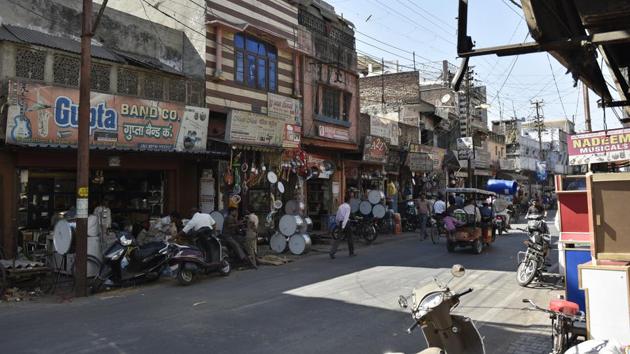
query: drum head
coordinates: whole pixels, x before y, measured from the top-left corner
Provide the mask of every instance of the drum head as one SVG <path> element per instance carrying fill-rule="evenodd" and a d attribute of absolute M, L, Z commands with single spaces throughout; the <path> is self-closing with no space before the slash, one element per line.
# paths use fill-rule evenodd
<path fill-rule="evenodd" d="M 278 190 L 280 194 L 284 194 L 285 190 L 284 184 L 282 182 L 278 182 L 277 185 Z"/>
<path fill-rule="evenodd" d="M 378 219 L 382 219 L 385 216 L 386 212 L 385 206 L 381 204 L 377 204 L 373 206 L 372 211 L 373 216 Z"/>
<path fill-rule="evenodd" d="M 303 224 L 304 223 L 303 219 L 299 216 L 295 215 L 284 215 L 280 220 L 279 226 L 279 230 L 282 234 L 286 236 L 290 236 L 296 233 Z"/>
<path fill-rule="evenodd" d="M 353 213 L 357 213 L 359 210 L 359 206 L 361 202 L 360 199 L 354 198 L 353 197 L 350 201 L 351 211 Z"/>
<path fill-rule="evenodd" d="M 267 179 L 269 183 L 274 184 L 278 181 L 278 178 L 274 171 L 269 171 L 267 174 Z"/>
<path fill-rule="evenodd" d="M 313 225 L 312 219 L 310 217 L 306 217 L 304 218 L 303 219 L 303 223 L 300 228 L 300 233 L 305 234 L 311 231 L 312 231 Z"/>
<path fill-rule="evenodd" d="M 384 198 L 384 193 L 381 191 L 377 190 L 373 190 L 368 193 L 368 201 L 372 204 L 377 204 L 381 202 Z"/>
<path fill-rule="evenodd" d="M 74 230 L 72 229 L 70 223 L 63 219 L 58 221 L 55 225 L 53 232 L 53 244 L 56 252 L 63 255 L 69 253 L 72 247 Z"/>
<path fill-rule="evenodd" d="M 287 247 L 287 238 L 283 235 L 277 232 L 271 237 L 270 241 L 270 245 L 271 249 L 277 253 L 282 253 L 286 251 Z"/>
<path fill-rule="evenodd" d="M 362 201 L 359 206 L 359 210 L 362 215 L 369 215 L 372 211 L 372 204 L 368 201 Z"/>
<path fill-rule="evenodd" d="M 214 228 L 220 232 L 222 232 L 223 231 L 224 217 L 222 213 L 218 211 L 214 211 L 209 214 L 216 223 L 214 227 Z"/>
<path fill-rule="evenodd" d="M 290 200 L 285 204 L 285 208 L 284 209 L 286 214 L 293 215 L 298 215 L 299 213 L 299 202 L 296 200 Z"/>
<path fill-rule="evenodd" d="M 289 237 L 289 248 L 292 254 L 298 255 L 302 255 L 310 250 L 311 240 L 309 236 L 304 234 L 297 234 Z"/>

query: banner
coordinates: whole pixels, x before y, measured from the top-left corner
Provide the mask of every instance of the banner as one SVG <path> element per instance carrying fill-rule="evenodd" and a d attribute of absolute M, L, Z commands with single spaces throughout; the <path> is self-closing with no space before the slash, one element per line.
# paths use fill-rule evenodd
<path fill-rule="evenodd" d="M 345 128 L 338 128 L 330 126 L 320 125 L 318 127 L 318 136 L 335 140 L 350 141 L 349 129 Z"/>
<path fill-rule="evenodd" d="M 299 100 L 269 92 L 267 95 L 268 97 L 268 116 L 271 117 L 283 120 L 285 123 L 295 125 L 301 125 L 301 105 Z"/>
<path fill-rule="evenodd" d="M 621 129 L 569 135 L 567 138 L 567 142 L 570 165 L 582 165 L 592 163 L 610 162 L 630 159 L 630 129 Z"/>
<path fill-rule="evenodd" d="M 179 103 L 153 101 L 138 98 L 92 92 L 90 102 L 90 146 L 95 147 L 118 149 L 171 151 L 205 151 L 207 142 L 207 132 L 209 113 L 207 108 L 187 106 Z M 78 110 L 79 90 L 42 84 L 25 83 L 9 81 L 9 103 L 6 136 L 6 143 L 11 144 L 33 146 L 76 146 L 78 138 L 78 128 L 79 115 Z"/>
<path fill-rule="evenodd" d="M 365 139 L 364 146 L 363 161 L 370 162 L 386 164 L 387 160 L 388 154 L 388 149 L 386 141 L 382 137 L 366 136 Z"/>
<path fill-rule="evenodd" d="M 282 147 L 285 129 L 285 123 L 275 118 L 271 118 L 265 115 L 251 112 L 236 110 L 232 109 L 228 115 L 228 121 L 226 129 L 226 142 L 231 143 L 237 143 L 256 145 L 275 146 Z"/>

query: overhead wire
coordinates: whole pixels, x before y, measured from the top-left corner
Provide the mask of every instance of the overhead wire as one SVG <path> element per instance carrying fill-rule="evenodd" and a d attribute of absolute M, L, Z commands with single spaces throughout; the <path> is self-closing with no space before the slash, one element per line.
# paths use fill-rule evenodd
<path fill-rule="evenodd" d="M 557 93 L 560 100 L 560 102 L 565 118 L 568 118 L 562 98 L 555 76 L 549 54 L 547 52 L 546 56 L 550 69 Z"/>

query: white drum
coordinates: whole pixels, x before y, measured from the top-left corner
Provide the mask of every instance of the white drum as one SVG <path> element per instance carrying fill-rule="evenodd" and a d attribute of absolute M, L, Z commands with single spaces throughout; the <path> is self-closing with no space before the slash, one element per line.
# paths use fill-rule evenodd
<path fill-rule="evenodd" d="M 274 252 L 279 253 L 284 253 L 287 249 L 288 244 L 287 239 L 287 237 L 277 232 L 271 237 L 270 242 L 270 247 Z"/>
<path fill-rule="evenodd" d="M 386 213 L 386 209 L 384 205 L 380 204 L 377 204 L 373 206 L 372 210 L 372 214 L 375 218 L 380 219 L 384 218 Z"/>
<path fill-rule="evenodd" d="M 304 234 L 295 234 L 289 238 L 289 248 L 291 253 L 295 255 L 301 255 L 306 253 L 310 251 L 311 245 L 311 239 L 308 235 Z"/>
<path fill-rule="evenodd" d="M 298 232 L 304 223 L 304 220 L 300 216 L 296 215 L 285 215 L 281 217 L 279 225 L 279 231 L 284 235 L 288 237 Z"/>
<path fill-rule="evenodd" d="M 303 224 L 300 228 L 300 232 L 303 233 L 308 233 L 312 231 L 313 227 L 313 222 L 311 218 L 309 217 L 307 217 L 303 219 L 304 223 Z"/>
<path fill-rule="evenodd" d="M 62 255 L 70 253 L 74 253 L 74 244 L 73 240 L 75 233 L 76 223 L 69 223 L 66 219 L 61 219 L 55 224 L 53 232 L 53 245 L 56 252 Z"/>
<path fill-rule="evenodd" d="M 356 213 L 359 211 L 359 207 L 361 202 L 361 200 L 356 198 L 352 198 L 350 201 L 351 211 L 351 213 Z"/>
<path fill-rule="evenodd" d="M 373 190 L 368 193 L 368 201 L 372 204 L 379 204 L 385 197 L 384 193 L 381 191 L 377 190 Z"/>
<path fill-rule="evenodd" d="M 372 204 L 368 201 L 363 201 L 360 203 L 359 210 L 361 214 L 366 216 L 371 214 L 372 210 Z"/>
<path fill-rule="evenodd" d="M 223 231 L 224 217 L 222 213 L 218 211 L 214 211 L 210 213 L 211 218 L 215 221 L 214 230 L 221 232 Z"/>

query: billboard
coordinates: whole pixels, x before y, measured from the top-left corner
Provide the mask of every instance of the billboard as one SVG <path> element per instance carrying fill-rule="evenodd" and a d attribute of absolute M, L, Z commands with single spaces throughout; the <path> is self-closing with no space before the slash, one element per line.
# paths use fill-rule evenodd
<path fill-rule="evenodd" d="M 90 100 L 90 146 L 95 147 L 118 149 L 172 151 L 202 151 L 206 150 L 209 113 L 207 108 L 187 106 L 181 103 L 163 102 L 145 99 L 92 92 Z M 79 91 L 75 89 L 50 85 L 9 81 L 6 143 L 18 145 L 63 147 L 76 146 L 78 137 L 79 105 Z"/>
<path fill-rule="evenodd" d="M 570 165 L 582 165 L 592 163 L 610 162 L 630 159 L 630 129 L 621 129 L 601 131 L 569 135 L 567 138 L 567 145 Z"/>

